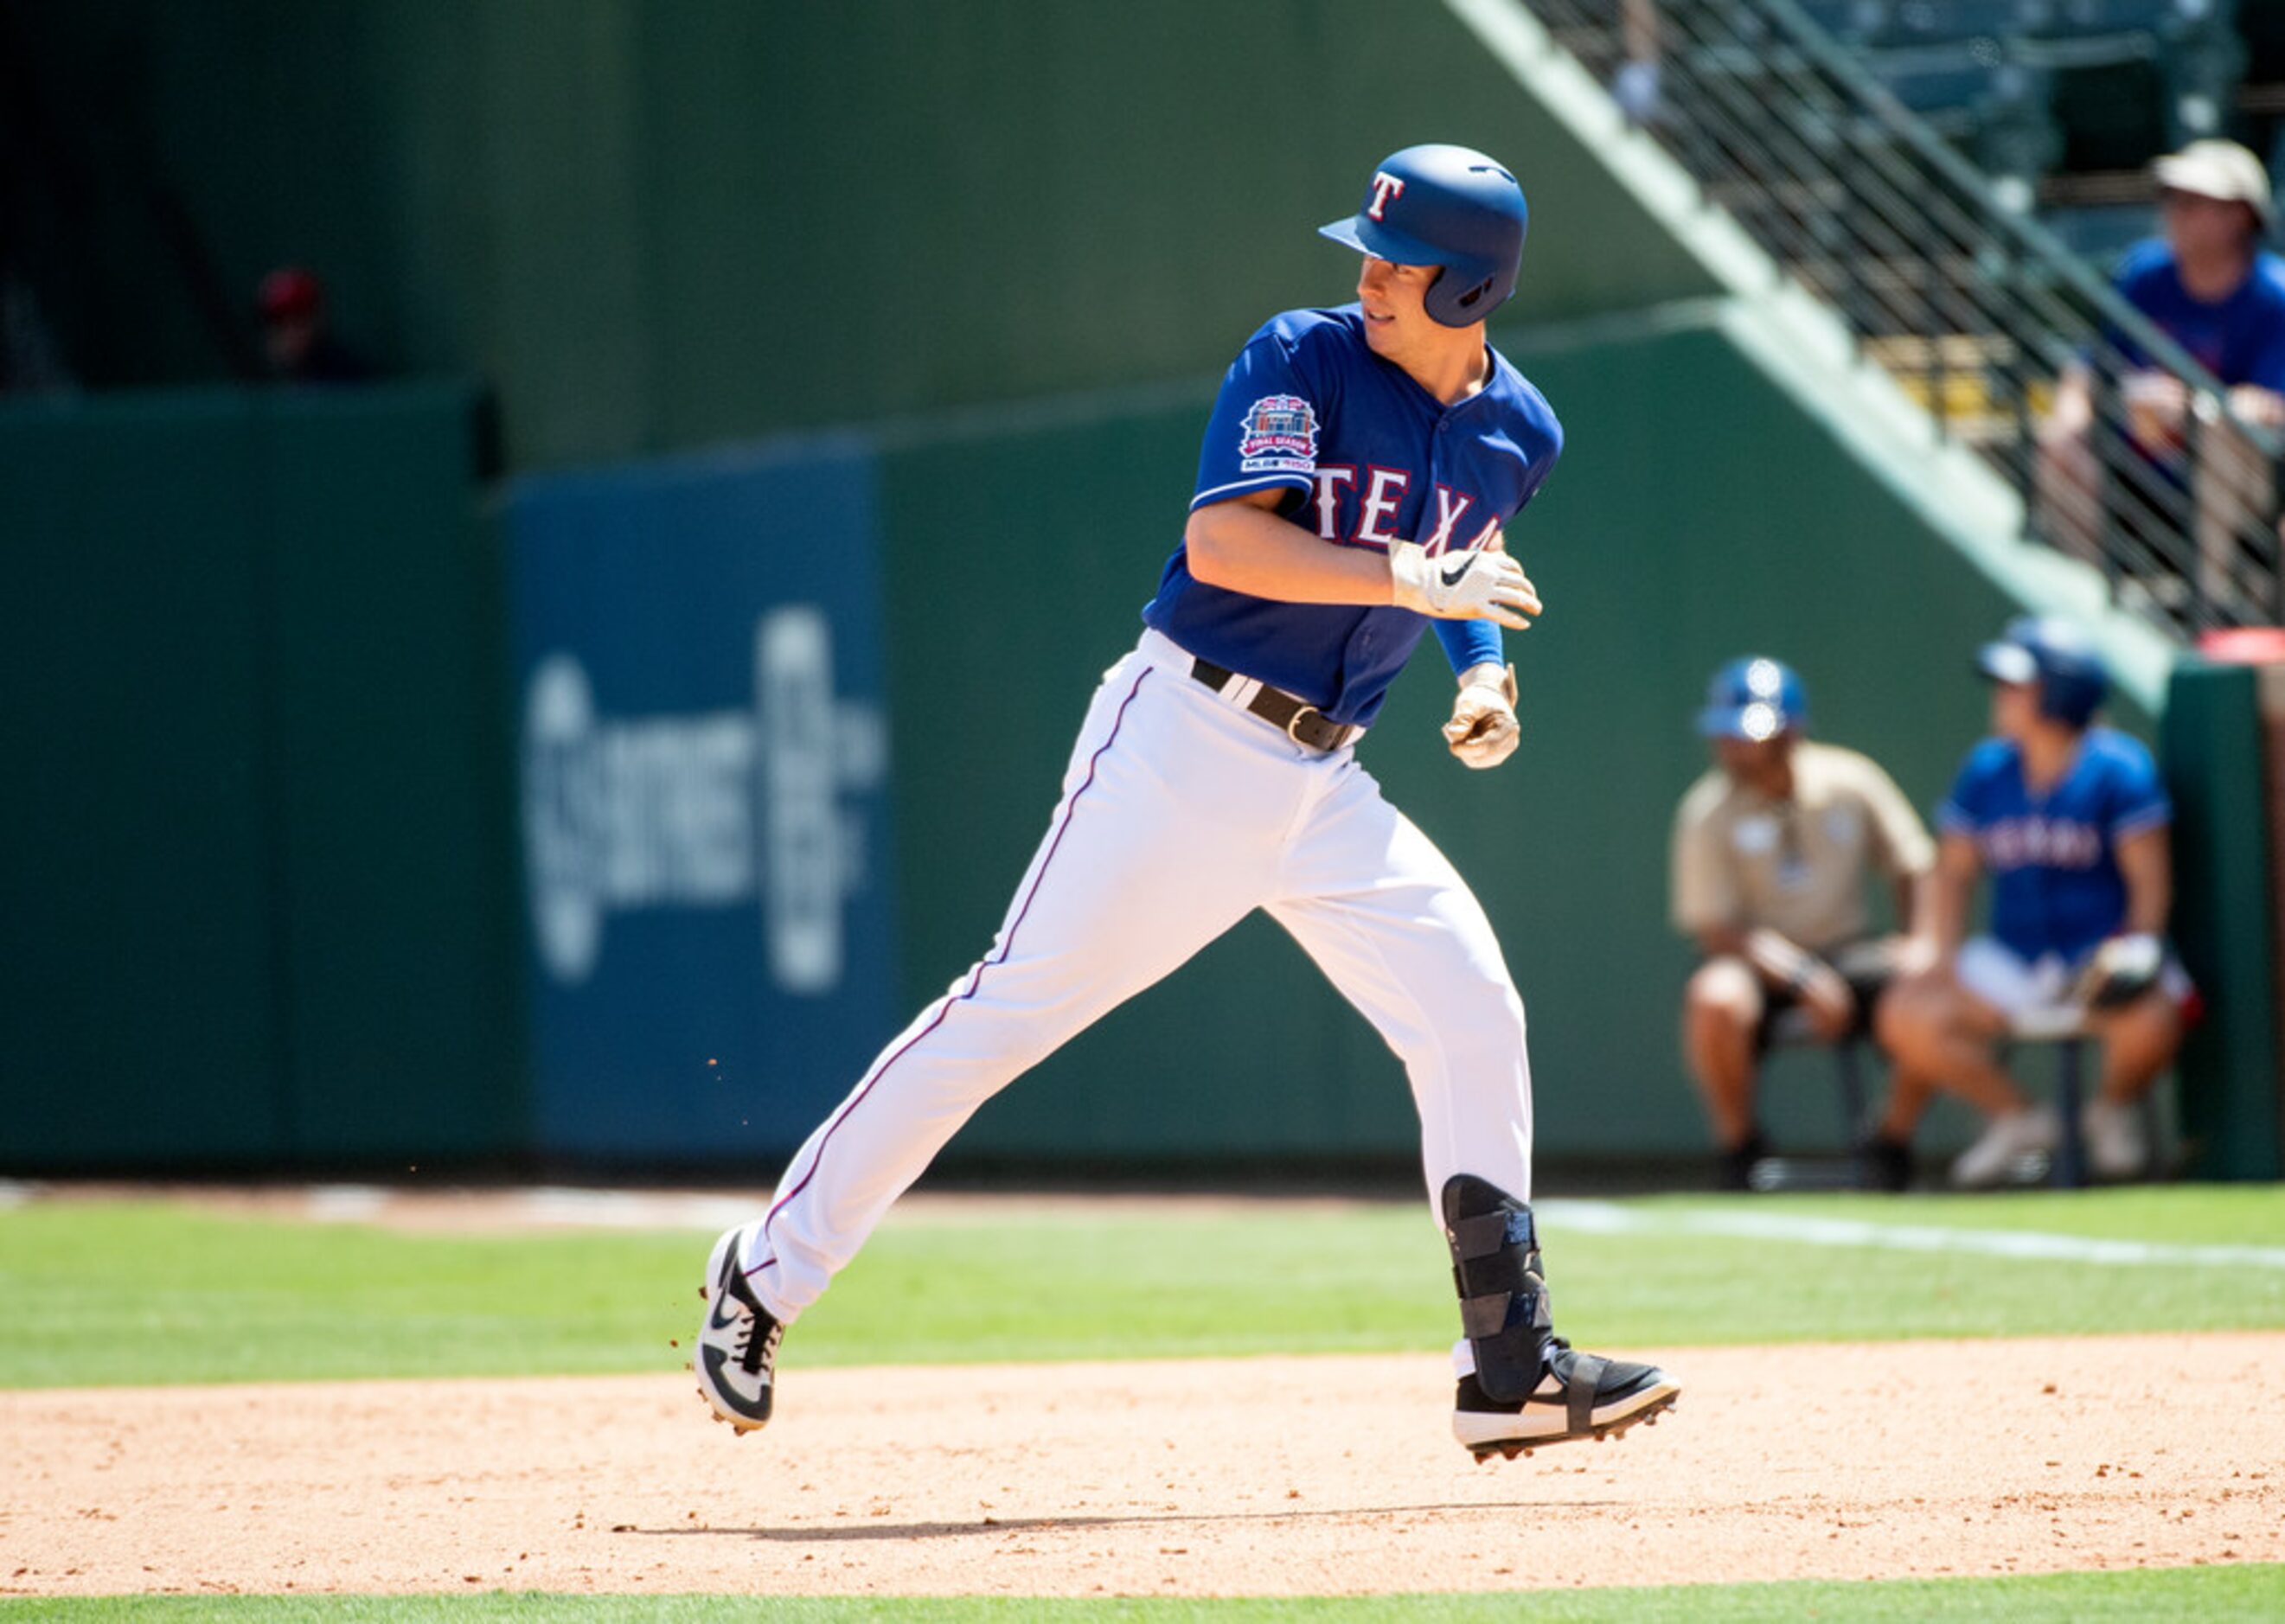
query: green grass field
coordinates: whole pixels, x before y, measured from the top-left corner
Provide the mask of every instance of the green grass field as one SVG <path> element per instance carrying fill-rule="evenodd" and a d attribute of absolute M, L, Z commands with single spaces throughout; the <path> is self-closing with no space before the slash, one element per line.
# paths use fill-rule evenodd
<path fill-rule="evenodd" d="M 708 1235 L 681 1231 L 467 1236 L 225 1216 L 160 1204 L 65 1202 L 0 1212 L 0 1385 L 17 1387 L 375 1377 L 667 1370 L 684 1359 Z M 1993 1197 L 1661 1198 L 1551 1209 L 1543 1235 L 1559 1322 L 1598 1347 L 2285 1327 L 2285 1192 L 2263 1188 L 2181 1188 Z M 891 1220 L 789 1344 L 805 1363 L 940 1362 L 1441 1348 L 1453 1332 L 1447 1258 L 1423 1207 L 1394 1204 L 1217 1217 L 1183 1212 L 1051 1221 L 977 1217 L 943 1224 Z M 1548 1619 L 2285 1617 L 2285 1568 L 2229 1567 L 1988 1580 L 1621 1590 L 1528 1597 L 1530 1615 Z M 752 1600 L 497 1596 L 443 1598 L 121 1598 L 0 1602 L 6 1619 L 689 1619 L 755 1615 Z M 1484 1620 L 1517 1616 L 1519 1597 L 1443 1596 L 1362 1601 L 1085 1602 L 917 1601 L 772 1603 L 768 1617 L 800 1620 Z M 1991 1256 L 2023 1235 L 2061 1238 L 2061 1256 Z M 2077 1241 L 2196 1249 L 2132 1262 Z"/>
<path fill-rule="evenodd" d="M 681 1232 L 469 1236 L 217 1216 L 175 1206 L 60 1203 L 0 1213 L 0 1387 L 365 1377 L 595 1373 L 673 1368 L 694 1322 L 707 1236 Z M 1614 1348 L 1758 1342 L 2285 1327 L 2285 1268 L 2184 1261 L 2140 1266 L 1729 1236 L 1690 1228 L 1739 1216 L 1865 1221 L 1882 1227 L 2015 1231 L 2178 1245 L 2285 1247 L 2285 1193 L 2265 1188 L 2187 1188 L 2009 1197 L 1655 1199 L 1622 1204 L 1637 1230 L 1610 1234 L 1547 1220 L 1544 1244 L 1560 1324 Z M 1247 1219 L 1174 1214 L 1070 1221 L 890 1222 L 795 1333 L 804 1363 L 947 1362 L 1385 1351 L 1440 1347 L 1453 1335 L 1448 1259 L 1423 1207 L 1396 1204 Z"/>
<path fill-rule="evenodd" d="M 140 1624 L 294 1624 L 305 1620 L 387 1624 L 441 1618 L 455 1624 L 514 1624 L 561 1620 L 584 1624 L 711 1624 L 727 1618 L 766 1618 L 775 1624 L 1022 1624 L 1046 1619 L 1059 1624 L 1504 1624 L 1521 1617 L 1554 1624 L 1744 1624 L 1750 1620 L 2004 1620 L 2007 1624 L 2075 1624 L 2081 1620 L 2273 1620 L 2285 1603 L 2285 1568 L 2260 1566 L 1871 1583 L 1805 1582 L 1471 1596 L 1390 1596 L 1355 1598 L 1302 1598 L 1040 1600 L 985 1597 L 733 1600 L 712 1597 L 576 1597 L 541 1595 L 458 1597 L 194 1597 L 0 1602 L 0 1619 L 54 1620 L 80 1624 L 130 1617 Z"/>

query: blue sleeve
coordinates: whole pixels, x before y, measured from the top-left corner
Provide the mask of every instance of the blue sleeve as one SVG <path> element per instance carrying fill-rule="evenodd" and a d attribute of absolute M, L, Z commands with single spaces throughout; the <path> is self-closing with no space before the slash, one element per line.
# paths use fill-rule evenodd
<path fill-rule="evenodd" d="M 1989 745 L 1980 745 L 1968 755 L 1944 801 L 1938 806 L 1936 820 L 1940 833 L 1975 836 L 1989 819 L 1988 792 L 1991 779 Z"/>
<path fill-rule="evenodd" d="M 1256 333 L 1229 368 L 1205 434 L 1192 509 L 1266 489 L 1282 487 L 1307 491 L 1313 484 L 1323 405 L 1300 374 L 1287 341 L 1273 325 Z"/>
<path fill-rule="evenodd" d="M 2132 740 L 2122 740 L 2117 768 L 2111 777 L 2109 804 L 2105 808 L 2108 831 L 2114 843 L 2129 836 L 2171 823 L 2171 804 L 2149 752 Z"/>
<path fill-rule="evenodd" d="M 1504 663 L 1504 645 L 1501 628 L 1494 622 L 1480 619 L 1460 620 L 1438 619 L 1433 624 L 1456 675 L 1480 663 Z"/>

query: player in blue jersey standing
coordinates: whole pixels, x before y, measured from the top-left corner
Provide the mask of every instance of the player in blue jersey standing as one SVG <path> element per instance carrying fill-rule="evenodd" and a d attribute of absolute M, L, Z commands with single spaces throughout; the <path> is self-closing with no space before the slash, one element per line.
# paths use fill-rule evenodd
<path fill-rule="evenodd" d="M 1994 1046 L 2012 1027 L 2028 1021 L 2052 1027 L 2082 1024 L 2102 1043 L 2102 1078 L 2082 1118 L 2090 1164 L 2103 1177 L 2130 1178 L 2146 1168 L 2149 1151 L 2132 1107 L 2171 1062 L 2181 1039 L 2191 985 L 2163 945 L 2171 903 L 2170 804 L 2148 750 L 2130 736 L 2092 723 L 2108 687 L 2104 664 L 2082 633 L 2059 619 L 2022 617 L 1980 653 L 1978 668 L 1993 681 L 1992 736 L 1972 749 L 1938 815 L 1939 843 L 1928 945 L 1933 969 L 1898 988 L 1882 1006 L 1881 1036 L 1904 1076 L 1939 1079 L 1993 1112 L 1986 1133 L 1954 1163 L 1953 1181 L 1973 1187 L 2000 1182 L 2018 1157 L 2054 1149 L 2059 1126 L 2050 1109 L 2030 1107 L 1995 1057 Z M 1992 886 L 1989 935 L 1965 939 L 1974 888 L 1987 873 Z"/>
<path fill-rule="evenodd" d="M 1462 1298 L 1455 1433 L 1478 1457 L 1621 1432 L 1672 1405 L 1679 1388 L 1661 1369 L 1578 1353 L 1553 1334 L 1529 1196 L 1532 1120 L 1523 1008 L 1482 909 L 1444 856 L 1385 798 L 1354 752 L 1422 632 L 1434 626 L 1457 678 L 1448 744 L 1469 767 L 1496 766 L 1518 743 L 1513 671 L 1502 657 L 1501 628 L 1524 629 L 1542 604 L 1503 535 L 1557 459 L 1562 433 L 1544 398 L 1486 341 L 1484 319 L 1513 293 L 1527 222 L 1526 199 L 1510 171 L 1472 149 L 1424 145 L 1394 153 L 1374 172 L 1357 214 L 1323 231 L 1364 255 L 1355 304 L 1281 314 L 1255 333 L 1229 369 L 1208 423 L 1189 521 L 1144 614 L 1140 644 L 1105 673 L 1069 761 L 1061 800 L 989 953 L 891 1043 L 790 1162 L 766 1213 L 721 1236 L 707 1262 L 695 1372 L 714 1414 L 743 1432 L 768 1420 L 777 1338 L 852 1258 L 884 1212 L 982 1102 L 1126 998 L 1160 979 L 1257 907 L 1287 930 L 1403 1059 L 1422 1126 L 1422 1158 Z"/>

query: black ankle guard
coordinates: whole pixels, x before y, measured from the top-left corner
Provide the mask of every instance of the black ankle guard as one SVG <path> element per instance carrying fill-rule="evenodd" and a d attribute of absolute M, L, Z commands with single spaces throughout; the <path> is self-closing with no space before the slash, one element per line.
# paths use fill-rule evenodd
<path fill-rule="evenodd" d="M 1465 1334 L 1472 1345 L 1478 1382 L 1488 1398 L 1505 1403 L 1522 1402 L 1538 1385 L 1551 1321 L 1534 1224 L 1528 1206 L 1475 1175 L 1461 1174 L 1449 1180 L 1441 1193 L 1441 1207 Z"/>

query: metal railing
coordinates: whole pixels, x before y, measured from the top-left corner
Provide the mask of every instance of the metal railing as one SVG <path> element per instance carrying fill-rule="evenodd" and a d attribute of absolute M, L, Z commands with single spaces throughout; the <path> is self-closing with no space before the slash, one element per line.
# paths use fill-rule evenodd
<path fill-rule="evenodd" d="M 2220 626 L 2285 623 L 2285 569 L 2281 569 L 2278 435 L 2245 420 L 2221 384 L 2032 218 L 2002 203 L 1989 179 L 1897 100 L 1791 0 L 1526 0 L 1552 34 L 1779 263 L 1838 312 L 1862 347 L 1929 412 L 1940 434 L 1972 446 L 2022 495 L 2033 535 L 2102 568 L 2118 600 L 2182 637 Z"/>

